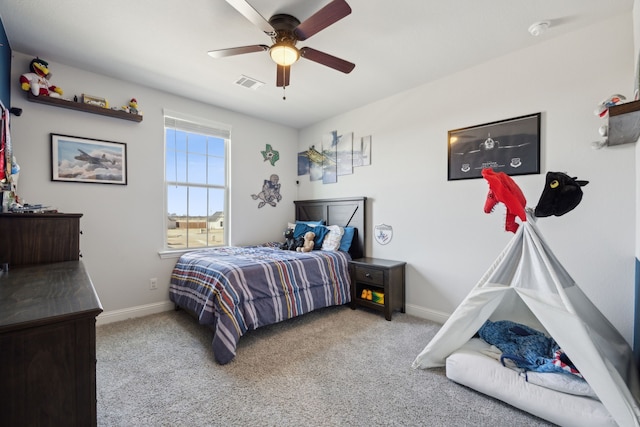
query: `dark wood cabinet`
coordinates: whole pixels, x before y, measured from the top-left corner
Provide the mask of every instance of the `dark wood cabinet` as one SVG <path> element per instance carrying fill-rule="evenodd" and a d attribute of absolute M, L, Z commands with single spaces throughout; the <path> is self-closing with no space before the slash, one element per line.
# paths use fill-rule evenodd
<path fill-rule="evenodd" d="M 40 264 L 74 260 L 78 260 L 80 255 L 80 246 L 79 239 L 81 214 L 39 213 L 6 213 L 0 215 L 0 263 L 8 263 L 9 267 Z"/>
<path fill-rule="evenodd" d="M 97 421 L 96 410 L 96 344 L 95 325 L 96 317 L 103 309 L 83 263 L 79 259 L 79 214 L 1 214 L 0 219 L 0 234 L 2 242 L 0 261 L 10 263 L 9 270 L 0 274 L 0 399 L 2 410 L 1 425 L 48 426 L 95 426 Z"/>
<path fill-rule="evenodd" d="M 96 381 L 95 318 L 103 310 L 82 261 L 69 261 L 14 269 L 0 275 L 0 399 L 2 403 L 2 417 L 4 425 L 47 426 L 96 426 Z"/>
<path fill-rule="evenodd" d="M 386 320 L 390 321 L 394 310 L 400 310 L 403 314 L 405 310 L 405 262 L 366 257 L 351 260 L 349 264 L 351 280 L 351 306 L 354 310 L 358 305 L 367 307 L 384 312 Z"/>

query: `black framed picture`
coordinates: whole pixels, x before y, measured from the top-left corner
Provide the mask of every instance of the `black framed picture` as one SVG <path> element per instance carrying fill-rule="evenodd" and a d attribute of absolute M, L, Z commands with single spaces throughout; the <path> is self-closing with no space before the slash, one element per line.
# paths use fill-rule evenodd
<path fill-rule="evenodd" d="M 126 144 L 117 142 L 55 134 L 51 134 L 51 161 L 52 181 L 110 184 L 127 185 L 127 159 Z"/>
<path fill-rule="evenodd" d="M 482 169 L 491 167 L 496 172 L 503 172 L 510 176 L 540 173 L 540 142 L 541 112 L 529 115 L 448 131 L 448 181 L 456 180 L 480 178 Z"/>

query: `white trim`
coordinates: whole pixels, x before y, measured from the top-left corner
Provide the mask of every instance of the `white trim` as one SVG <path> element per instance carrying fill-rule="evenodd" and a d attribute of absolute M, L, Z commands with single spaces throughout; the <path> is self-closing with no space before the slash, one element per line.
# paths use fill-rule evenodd
<path fill-rule="evenodd" d="M 102 325 L 134 318 L 141 317 L 166 311 L 174 310 L 175 306 L 174 303 L 170 301 L 165 301 L 163 302 L 143 305 L 105 312 L 101 313 L 97 318 L 96 322 L 96 326 Z"/>
<path fill-rule="evenodd" d="M 195 250 L 196 249 L 190 248 L 192 249 L 174 250 L 159 250 L 158 253 L 159 257 L 162 259 L 178 258 L 185 253 Z"/>
<path fill-rule="evenodd" d="M 226 124 L 199 117 L 173 111 L 165 108 L 163 110 L 165 127 L 167 127 L 217 137 L 224 139 L 229 139 L 231 134 L 231 125 Z"/>
<path fill-rule="evenodd" d="M 97 318 L 96 325 L 98 326 L 119 321 L 135 318 L 172 310 L 176 307 L 172 301 L 165 301 L 163 302 L 131 307 L 123 309 L 105 312 L 101 313 Z M 406 304 L 406 311 L 407 314 L 433 321 L 440 324 L 444 324 L 451 314 L 428 309 L 416 305 Z"/>
<path fill-rule="evenodd" d="M 410 315 L 433 321 L 440 324 L 444 324 L 450 316 L 450 313 L 448 313 L 427 309 L 416 305 L 406 304 L 405 309 L 406 313 Z"/>

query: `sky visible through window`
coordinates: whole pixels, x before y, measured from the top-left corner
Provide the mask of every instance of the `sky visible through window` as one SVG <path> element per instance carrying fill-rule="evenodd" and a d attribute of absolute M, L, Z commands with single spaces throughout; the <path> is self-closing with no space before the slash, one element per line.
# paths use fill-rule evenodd
<path fill-rule="evenodd" d="M 225 163 L 225 139 L 166 128 L 166 160 L 167 204 L 168 214 L 180 216 L 209 216 L 215 213 L 224 211 Z"/>

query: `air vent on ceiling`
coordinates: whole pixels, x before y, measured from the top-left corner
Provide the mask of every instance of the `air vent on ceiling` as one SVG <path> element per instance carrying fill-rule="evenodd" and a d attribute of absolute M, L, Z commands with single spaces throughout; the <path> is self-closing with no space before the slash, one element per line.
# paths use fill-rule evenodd
<path fill-rule="evenodd" d="M 246 88 L 255 90 L 260 87 L 264 85 L 264 83 L 262 82 L 247 76 L 243 75 L 235 82 L 236 84 Z"/>

